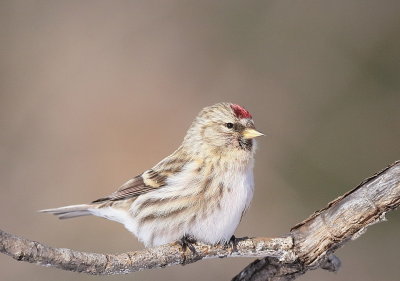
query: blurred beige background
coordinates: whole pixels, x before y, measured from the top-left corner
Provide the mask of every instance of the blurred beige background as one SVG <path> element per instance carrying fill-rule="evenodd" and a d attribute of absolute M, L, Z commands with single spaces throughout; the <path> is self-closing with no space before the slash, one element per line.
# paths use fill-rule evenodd
<path fill-rule="evenodd" d="M 254 116 L 257 127 L 268 135 L 259 141 L 256 165 L 256 191 L 252 206 L 237 231 L 237 236 L 275 236 L 285 233 L 295 224 L 377 171 L 400 157 L 400 1 L 394 1 L 207 1 L 0 1 L 0 174 L 1 179 L 0 214 L 1 229 L 55 246 L 85 251 L 116 253 L 143 248 L 120 224 L 92 217 L 63 221 L 35 211 L 39 209 L 87 202 L 108 194 L 129 178 L 138 174 L 172 152 L 179 144 L 192 120 L 202 107 L 221 101 L 231 101 L 245 106 Z M 400 253 L 400 211 L 389 215 L 389 222 L 370 227 L 366 235 L 336 252 L 344 263 L 337 275 L 319 270 L 303 276 L 298 280 L 398 280 Z M 0 280 L 30 280 L 228 280 L 253 260 L 244 258 L 201 261 L 194 264 L 140 272 L 125 276 L 90 276 L 17 262 L 0 254 Z"/>

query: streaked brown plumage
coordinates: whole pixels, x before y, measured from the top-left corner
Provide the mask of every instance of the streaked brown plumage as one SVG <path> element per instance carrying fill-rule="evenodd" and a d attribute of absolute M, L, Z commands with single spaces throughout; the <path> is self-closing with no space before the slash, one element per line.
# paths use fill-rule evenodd
<path fill-rule="evenodd" d="M 58 215 L 62 219 L 91 214 L 120 222 L 148 246 L 158 245 L 174 241 L 186 236 L 210 243 L 227 242 L 233 234 L 243 214 L 250 204 L 253 192 L 253 157 L 255 149 L 255 142 L 253 138 L 262 135 L 254 129 L 254 124 L 250 113 L 238 105 L 227 103 L 220 103 L 203 109 L 196 118 L 189 129 L 181 146 L 172 154 L 147 171 L 123 184 L 118 190 L 106 197 L 95 200 L 91 204 L 77 205 L 45 210 L 42 211 Z"/>

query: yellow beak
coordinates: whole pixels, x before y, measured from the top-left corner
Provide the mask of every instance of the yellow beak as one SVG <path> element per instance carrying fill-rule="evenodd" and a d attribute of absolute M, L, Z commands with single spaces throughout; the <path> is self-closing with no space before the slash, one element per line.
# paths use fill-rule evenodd
<path fill-rule="evenodd" d="M 247 128 L 243 131 L 243 135 L 245 139 L 251 139 L 259 136 L 263 136 L 264 134 L 254 129 Z"/>

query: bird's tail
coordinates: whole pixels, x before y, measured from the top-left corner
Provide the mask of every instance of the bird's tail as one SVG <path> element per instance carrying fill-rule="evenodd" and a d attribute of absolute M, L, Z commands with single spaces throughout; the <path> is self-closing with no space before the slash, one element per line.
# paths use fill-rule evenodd
<path fill-rule="evenodd" d="M 92 210 L 96 208 L 96 206 L 95 205 L 87 204 L 83 204 L 79 205 L 73 205 L 62 207 L 50 209 L 41 210 L 38 212 L 54 214 L 55 215 L 60 219 L 66 219 L 78 217 L 83 216 L 92 215 L 91 209 Z"/>

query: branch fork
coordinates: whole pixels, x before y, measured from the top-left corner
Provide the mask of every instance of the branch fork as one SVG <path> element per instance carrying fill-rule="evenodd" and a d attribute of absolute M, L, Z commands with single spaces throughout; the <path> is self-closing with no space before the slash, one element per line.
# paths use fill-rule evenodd
<path fill-rule="evenodd" d="M 253 257 L 262 258 L 253 262 L 240 272 L 233 280 L 257 280 L 280 281 L 293 280 L 309 270 L 320 268 L 336 272 L 340 266 L 340 260 L 332 254 L 338 248 L 364 234 L 368 226 L 385 220 L 386 213 L 397 208 L 400 204 L 400 161 L 397 161 L 380 172 L 365 180 L 358 186 L 331 202 L 324 208 L 316 212 L 302 222 L 293 227 L 287 235 L 275 238 L 236 238 L 234 245 L 209 245 L 199 242 L 191 244 L 194 251 L 187 249 L 183 252 L 183 247 L 177 243 L 168 244 L 153 248 L 119 254 L 104 254 L 80 252 L 63 248 L 54 248 L 43 244 L 10 234 L 0 230 L 0 252 L 6 254 L 19 261 L 25 261 L 44 266 L 55 267 L 60 269 L 98 275 L 124 274 L 146 269 L 161 268 L 174 265 L 192 263 L 202 259 L 233 257 Z"/>

